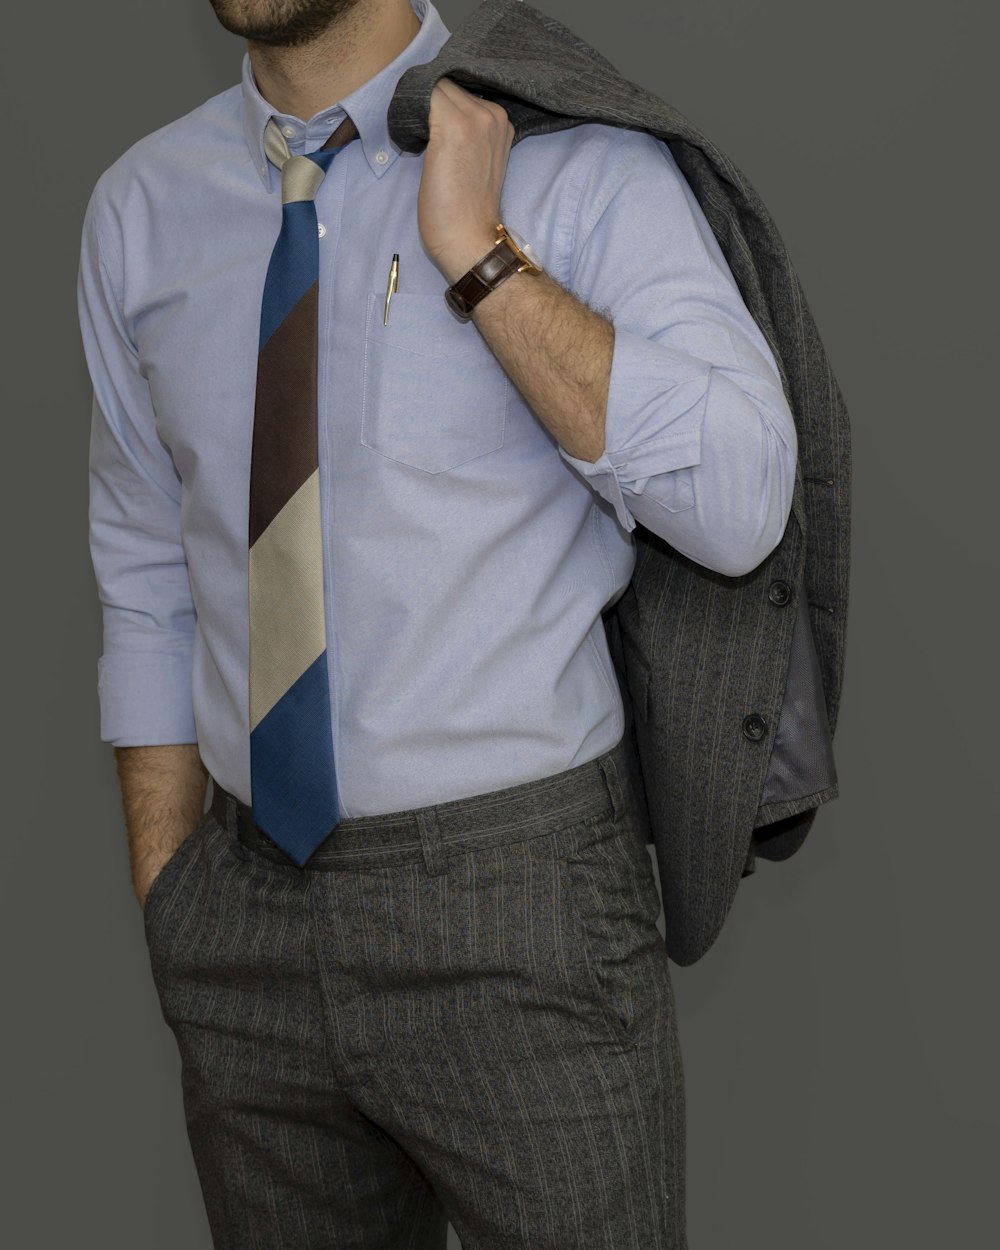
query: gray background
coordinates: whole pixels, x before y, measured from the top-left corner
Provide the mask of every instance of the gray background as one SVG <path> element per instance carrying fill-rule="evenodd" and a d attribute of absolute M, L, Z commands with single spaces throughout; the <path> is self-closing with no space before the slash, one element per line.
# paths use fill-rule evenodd
<path fill-rule="evenodd" d="M 720 940 L 694 967 L 674 970 L 689 1104 L 689 1221 L 691 1250 L 981 1246 L 993 1238 L 997 1149 L 996 930 L 991 918 L 998 854 L 996 663 L 989 642 L 997 627 L 995 321 L 986 242 L 995 235 L 994 30 L 981 5 L 843 1 L 824 8 L 790 1 L 538 0 L 635 79 L 672 102 L 738 163 L 765 199 L 790 249 L 852 415 L 854 458 L 853 577 L 844 701 L 835 743 L 843 796 L 821 811 L 801 852 L 746 879 Z M 128 867 L 111 747 L 99 741 L 96 672 L 101 626 L 86 537 L 86 464 L 90 390 L 76 323 L 75 286 L 82 212 L 97 175 L 135 140 L 237 81 L 244 44 L 219 28 L 207 0 L 21 3 L 6 10 L 3 359 L 5 435 L 6 831 L 2 870 L 2 1239 L 8 1246 L 208 1250 L 210 1239 L 183 1124 L 176 1046 L 159 1013 Z M 440 0 L 451 27 L 474 7 L 469 0 Z"/>

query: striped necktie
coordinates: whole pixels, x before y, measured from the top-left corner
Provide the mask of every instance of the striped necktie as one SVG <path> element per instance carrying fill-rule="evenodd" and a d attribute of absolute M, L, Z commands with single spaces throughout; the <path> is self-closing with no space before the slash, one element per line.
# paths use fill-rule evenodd
<path fill-rule="evenodd" d="M 251 805 L 254 822 L 301 867 L 339 820 L 328 673 L 318 450 L 317 371 L 319 242 L 314 198 L 336 154 L 359 133 L 348 117 L 320 149 L 305 156 L 292 156 L 273 117 L 265 128 L 264 151 L 282 175 L 282 222 L 266 274 L 261 311 L 249 496 L 249 705 Z"/>

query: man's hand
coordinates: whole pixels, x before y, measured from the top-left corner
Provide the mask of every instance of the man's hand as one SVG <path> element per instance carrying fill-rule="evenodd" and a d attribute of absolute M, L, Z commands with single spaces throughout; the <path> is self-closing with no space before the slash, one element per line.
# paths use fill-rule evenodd
<path fill-rule="evenodd" d="M 447 78 L 440 79 L 431 93 L 429 120 L 430 137 L 425 153 L 418 199 L 418 225 L 425 248 L 450 285 L 471 268 L 496 243 L 496 226 L 500 219 L 500 197 L 515 131 L 503 107 L 492 102 L 478 98 Z"/>

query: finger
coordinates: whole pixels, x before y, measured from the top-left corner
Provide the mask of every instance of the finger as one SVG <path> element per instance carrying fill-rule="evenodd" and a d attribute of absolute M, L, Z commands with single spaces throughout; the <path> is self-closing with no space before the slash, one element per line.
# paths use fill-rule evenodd
<path fill-rule="evenodd" d="M 484 109 L 495 117 L 507 117 L 506 110 L 493 101 L 486 98 L 463 87 L 447 77 L 442 77 L 438 83 L 446 97 L 458 107 L 474 112 Z"/>
<path fill-rule="evenodd" d="M 440 90 L 441 95 L 450 105 L 467 114 L 474 114 L 481 106 L 482 102 L 448 78 L 443 76 L 436 84 L 436 89 Z"/>

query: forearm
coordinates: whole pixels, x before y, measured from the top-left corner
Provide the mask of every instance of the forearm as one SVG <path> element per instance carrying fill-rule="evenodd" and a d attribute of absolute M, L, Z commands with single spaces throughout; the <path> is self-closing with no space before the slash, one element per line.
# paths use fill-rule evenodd
<path fill-rule="evenodd" d="M 516 273 L 476 305 L 472 319 L 500 363 L 538 417 L 565 451 L 579 459 L 598 460 L 604 451 L 606 407 L 614 342 L 614 327 L 545 274 Z M 425 249 L 451 285 L 494 246 L 496 223 L 501 222 L 500 197 L 515 131 L 505 110 L 495 102 L 477 98 L 445 76 L 438 81 L 431 95 L 428 138 L 417 205 L 418 224 Z"/>
<path fill-rule="evenodd" d="M 208 776 L 196 743 L 166 745 L 115 747 L 114 752 L 128 840 L 130 867 L 137 894 L 141 903 L 152 879 L 198 822 L 203 811 Z"/>
<path fill-rule="evenodd" d="M 515 274 L 486 296 L 473 310 L 473 321 L 500 363 L 537 416 L 569 455 L 594 462 L 605 450 L 605 419 L 615 335 L 613 325 L 583 304 L 545 273 L 535 275 Z"/>

